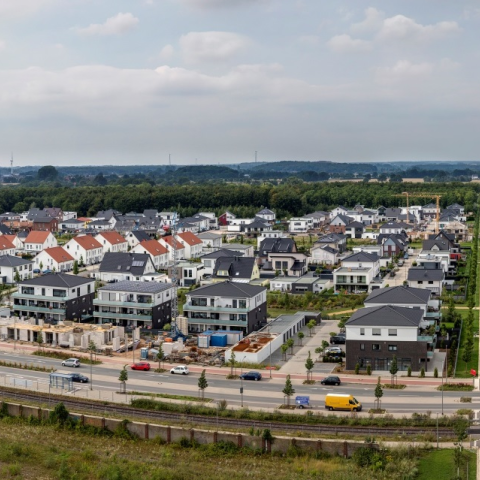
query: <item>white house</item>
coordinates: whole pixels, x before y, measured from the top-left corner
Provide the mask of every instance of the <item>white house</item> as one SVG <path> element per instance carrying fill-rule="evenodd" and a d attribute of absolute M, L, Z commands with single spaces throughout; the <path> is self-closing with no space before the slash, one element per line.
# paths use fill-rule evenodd
<path fill-rule="evenodd" d="M 203 249 L 217 249 L 222 247 L 222 235 L 217 234 L 212 232 L 202 232 L 197 235 L 197 237 L 201 240 L 203 245 L 202 246 Z"/>
<path fill-rule="evenodd" d="M 289 220 L 289 232 L 293 234 L 303 233 L 307 233 L 311 229 L 313 228 L 313 217 L 294 217 Z"/>
<path fill-rule="evenodd" d="M 203 243 L 201 239 L 196 235 L 190 232 L 184 232 L 178 234 L 176 238 L 184 247 L 184 258 L 189 259 L 198 258 L 202 253 Z"/>
<path fill-rule="evenodd" d="M 272 223 L 275 222 L 276 216 L 276 214 L 274 212 L 267 208 L 265 208 L 261 210 L 256 214 L 256 217 L 259 217 L 267 221 Z"/>
<path fill-rule="evenodd" d="M 338 263 L 338 256 L 339 252 L 338 250 L 327 245 L 318 244 L 314 244 L 311 249 L 311 263 L 319 263 L 329 265 L 334 265 Z"/>
<path fill-rule="evenodd" d="M 102 246 L 104 254 L 108 252 L 127 252 L 128 248 L 128 241 L 117 232 L 113 231 L 111 232 L 103 232 L 97 235 L 95 238 Z"/>
<path fill-rule="evenodd" d="M 89 265 L 101 262 L 104 254 L 102 245 L 93 237 L 89 235 L 85 235 L 81 236 L 77 236 L 70 240 L 64 247 L 71 256 L 81 264 Z"/>
<path fill-rule="evenodd" d="M 47 231 L 31 231 L 26 238 L 24 244 L 24 249 L 28 252 L 37 253 L 47 248 L 56 247 L 57 245 L 57 240 L 51 232 Z"/>
<path fill-rule="evenodd" d="M 15 255 L 16 251 L 15 245 L 8 239 L 6 235 L 2 235 L 1 237 L 0 235 L 0 256 L 8 255 L 13 256 Z"/>
<path fill-rule="evenodd" d="M 142 253 L 150 255 L 153 263 L 156 270 L 168 267 L 169 258 L 168 251 L 166 247 L 156 240 L 152 239 L 153 240 L 148 240 L 136 245 L 131 251 L 133 253 Z"/>
<path fill-rule="evenodd" d="M 171 235 L 160 238 L 158 241 L 161 245 L 165 247 L 168 251 L 168 256 L 169 262 L 173 262 L 174 258 L 174 253 L 176 250 L 176 259 L 178 260 L 185 259 L 185 247 L 182 242 L 176 239 L 177 237 L 174 239 L 172 235 Z"/>
<path fill-rule="evenodd" d="M 17 273 L 21 281 L 32 278 L 33 272 L 33 262 L 19 257 L 8 255 L 2 255 L 0 258 L 0 281 L 4 284 L 11 284 L 16 283 L 15 277 Z"/>
<path fill-rule="evenodd" d="M 74 259 L 63 247 L 58 246 L 56 247 L 48 248 L 37 254 L 34 260 L 36 269 L 37 268 L 44 270 L 48 269 L 57 272 L 62 272 L 71 271 L 73 268 Z"/>

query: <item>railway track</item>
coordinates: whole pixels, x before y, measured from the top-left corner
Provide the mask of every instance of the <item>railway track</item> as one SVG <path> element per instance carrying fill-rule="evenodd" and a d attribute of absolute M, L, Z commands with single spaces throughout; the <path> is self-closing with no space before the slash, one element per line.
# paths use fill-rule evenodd
<path fill-rule="evenodd" d="M 437 436 L 437 427 L 420 426 L 416 427 L 389 427 L 311 424 L 307 423 L 289 423 L 227 418 L 220 416 L 211 416 L 146 410 L 120 405 L 108 404 L 86 400 L 77 400 L 70 397 L 52 395 L 52 402 L 63 402 L 66 407 L 73 412 L 77 409 L 91 411 L 93 415 L 112 414 L 129 418 L 136 417 L 155 421 L 161 423 L 178 423 L 231 428 L 260 429 L 268 428 L 273 432 L 283 432 L 291 434 L 303 432 L 320 435 L 337 435 L 344 434 L 350 436 L 415 436 L 429 434 Z M 1 398 L 9 397 L 17 403 L 26 402 L 44 403 L 48 400 L 45 395 L 31 393 L 7 391 L 0 389 Z M 438 427 L 438 434 L 442 439 L 454 437 L 453 429 L 446 427 Z"/>

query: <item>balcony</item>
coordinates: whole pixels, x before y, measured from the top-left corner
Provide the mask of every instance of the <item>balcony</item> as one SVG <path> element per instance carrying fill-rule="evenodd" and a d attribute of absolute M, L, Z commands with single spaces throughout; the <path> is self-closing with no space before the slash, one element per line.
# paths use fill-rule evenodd
<path fill-rule="evenodd" d="M 35 295 L 27 294 L 23 294 L 18 291 L 12 294 L 12 299 L 36 300 L 45 301 L 49 301 L 58 302 L 60 297 L 54 296 Z M 78 297 L 71 297 L 65 296 L 67 297 L 61 297 L 62 302 L 63 301 L 67 301 Z"/>
<path fill-rule="evenodd" d="M 15 311 L 20 311 L 33 312 L 42 313 L 61 314 L 65 314 L 65 308 L 55 308 L 41 307 L 33 305 L 28 305 L 14 304 L 13 309 Z"/>
<path fill-rule="evenodd" d="M 336 280 L 336 284 L 349 284 L 347 285 L 353 284 L 366 285 L 367 283 L 365 277 L 356 277 L 350 278 L 342 276 L 338 276 Z"/>
<path fill-rule="evenodd" d="M 247 328 L 247 321 L 234 321 L 218 319 L 196 319 L 188 318 L 188 325 L 199 324 L 215 325 L 222 326 L 236 327 Z"/>
<path fill-rule="evenodd" d="M 127 301 L 111 301 L 97 298 L 93 300 L 93 304 L 95 305 L 102 306 L 102 305 L 107 306 L 121 306 L 133 308 L 151 308 L 155 305 L 152 303 L 135 302 Z"/>
<path fill-rule="evenodd" d="M 129 314 L 117 312 L 104 312 L 96 311 L 92 313 L 95 318 L 107 318 L 119 320 L 122 319 L 126 319 L 146 321 L 152 321 L 152 315 Z"/>
<path fill-rule="evenodd" d="M 433 343 L 434 339 L 434 337 L 432 336 L 424 335 L 420 335 L 418 336 L 417 337 L 417 341 L 420 342 Z"/>
<path fill-rule="evenodd" d="M 246 308 L 242 308 L 224 307 L 217 306 L 219 307 L 203 306 L 195 306 L 190 303 L 183 304 L 183 311 L 207 312 L 218 313 L 224 312 L 225 313 L 247 313 L 250 311 Z"/>

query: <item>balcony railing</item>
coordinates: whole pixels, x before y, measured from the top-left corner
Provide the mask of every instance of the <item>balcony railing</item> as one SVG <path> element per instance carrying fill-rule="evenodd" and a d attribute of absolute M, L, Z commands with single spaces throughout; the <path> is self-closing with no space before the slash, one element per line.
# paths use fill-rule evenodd
<path fill-rule="evenodd" d="M 183 309 L 185 311 L 211 312 L 240 313 L 248 313 L 248 310 L 245 308 L 235 308 L 228 306 L 223 307 L 219 306 L 215 307 L 205 306 L 206 307 L 196 306 L 192 305 L 187 303 L 188 304 L 184 304 Z"/>
<path fill-rule="evenodd" d="M 153 303 L 134 302 L 128 301 L 113 301 L 105 300 L 98 298 L 93 300 L 93 304 L 99 306 L 103 305 L 108 306 L 120 306 L 144 308 L 153 307 Z"/>
<path fill-rule="evenodd" d="M 16 311 L 38 312 L 40 313 L 65 314 L 65 308 L 54 308 L 42 307 L 27 305 L 16 304 L 13 306 L 13 310 Z"/>
<path fill-rule="evenodd" d="M 94 311 L 93 314 L 95 318 L 99 318 L 122 319 L 129 319 L 147 321 L 152 321 L 152 315 L 127 314 L 116 312 L 104 312 Z"/>
<path fill-rule="evenodd" d="M 23 294 L 19 292 L 15 292 L 11 295 L 13 299 L 22 299 L 48 301 L 53 301 L 57 302 L 59 301 L 59 297 L 41 295 L 37 295 Z M 70 297 L 66 296 L 68 297 L 62 297 L 62 301 L 66 301 L 76 297 Z"/>

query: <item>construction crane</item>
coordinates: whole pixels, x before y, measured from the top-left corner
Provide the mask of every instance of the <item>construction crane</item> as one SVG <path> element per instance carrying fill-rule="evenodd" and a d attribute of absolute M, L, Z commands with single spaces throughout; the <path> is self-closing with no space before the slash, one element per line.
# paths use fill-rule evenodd
<path fill-rule="evenodd" d="M 406 198 L 407 205 L 406 207 L 407 219 L 407 223 L 410 223 L 409 216 L 409 198 L 436 198 L 436 212 L 435 229 L 435 233 L 438 233 L 439 229 L 440 209 L 440 198 L 443 196 L 439 194 L 426 193 L 420 192 L 422 193 L 415 193 L 403 192 L 400 194 L 395 194 L 391 196 L 396 197 L 402 197 Z"/>

